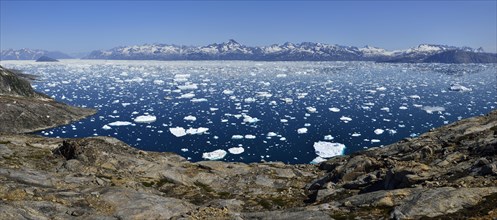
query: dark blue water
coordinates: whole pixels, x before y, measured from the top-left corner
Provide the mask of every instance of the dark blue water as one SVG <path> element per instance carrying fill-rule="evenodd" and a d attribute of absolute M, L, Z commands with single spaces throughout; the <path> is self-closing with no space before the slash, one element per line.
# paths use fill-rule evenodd
<path fill-rule="evenodd" d="M 239 154 L 228 154 L 221 160 L 246 162 L 269 161 L 281 161 L 289 163 L 308 163 L 317 157 L 313 144 L 324 139 L 324 135 L 331 135 L 334 139 L 325 141 L 345 144 L 345 155 L 366 148 L 391 144 L 406 137 L 415 136 L 430 129 L 468 117 L 485 114 L 497 108 L 497 69 L 495 65 L 389 64 L 379 64 L 368 62 L 239 62 L 218 61 L 200 62 L 120 61 L 78 61 L 44 64 L 29 62 L 6 62 L 1 65 L 42 76 L 41 80 L 35 83 L 36 89 L 68 104 L 99 109 L 96 115 L 72 124 L 44 131 L 38 134 L 54 137 L 112 136 L 143 150 L 175 152 L 193 161 L 202 160 L 203 153 L 221 149 L 226 151 L 230 148 L 242 146 L 246 152 Z M 206 127 L 210 129 L 206 134 L 176 137 L 169 132 L 169 128 L 177 126 L 188 128 Z M 193 90 L 178 90 L 177 86 L 186 84 L 173 79 L 179 74 L 189 74 L 189 77 L 179 77 L 198 86 Z M 151 123 L 134 123 L 133 119 L 143 114 L 155 115 L 157 120 Z M 127 121 L 135 124 L 129 126 L 111 127 L 110 131 L 101 128 L 114 121 Z M 195 102 L 177 97 L 193 91 L 195 98 L 206 98 L 206 102 Z M 460 84 L 472 90 L 464 92 L 448 90 L 452 84 Z M 243 117 L 235 118 L 242 114 L 260 119 L 255 123 L 243 123 Z M 256 135 L 255 139 L 233 140 L 232 135 Z M 428 106 L 443 108 L 444 111 L 426 112 Z M 297 134 L 298 128 L 308 128 L 307 134 Z M 189 115 L 195 116 L 197 121 L 187 121 L 183 118 Z M 267 132 L 274 132 L 280 136 L 267 138 Z M 310 114 L 305 107 L 315 107 L 317 111 Z M 340 120 L 343 115 L 353 120 L 347 123 Z M 260 97 L 256 92 L 265 92 L 272 96 Z M 224 94 L 223 90 L 233 90 L 233 95 Z M 284 98 L 291 98 L 293 103 L 285 103 Z M 375 134 L 376 129 L 385 130 L 382 134 Z M 340 112 L 329 111 L 333 107 L 339 108 Z M 255 102 L 244 102 L 248 98 L 254 98 Z M 280 119 L 287 119 L 288 123 L 282 123 Z M 351 135 L 360 132 L 360 137 Z"/>

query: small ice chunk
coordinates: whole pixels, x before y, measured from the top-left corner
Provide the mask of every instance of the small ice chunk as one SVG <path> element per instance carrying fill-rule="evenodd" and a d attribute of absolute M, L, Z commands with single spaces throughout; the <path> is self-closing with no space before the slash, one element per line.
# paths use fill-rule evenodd
<path fill-rule="evenodd" d="M 375 129 L 374 132 L 375 134 L 380 135 L 384 133 L 384 130 L 382 129 Z"/>
<path fill-rule="evenodd" d="M 234 93 L 234 91 L 230 90 L 224 90 L 222 93 L 226 95 L 230 95 Z"/>
<path fill-rule="evenodd" d="M 209 101 L 205 98 L 194 98 L 190 100 L 190 101 L 194 103 L 202 102 L 206 102 Z"/>
<path fill-rule="evenodd" d="M 308 129 L 306 128 L 299 128 L 298 130 L 297 128 L 297 133 L 300 134 L 304 134 L 308 132 Z"/>
<path fill-rule="evenodd" d="M 324 138 L 324 140 L 332 140 L 335 138 L 331 135 L 325 135 Z"/>
<path fill-rule="evenodd" d="M 409 108 L 406 106 L 400 106 L 399 109 L 402 110 L 406 110 Z"/>
<path fill-rule="evenodd" d="M 340 143 L 336 143 L 321 141 L 317 141 L 319 142 L 315 142 L 313 146 L 315 150 L 315 152 L 319 157 L 326 158 L 335 157 L 333 156 L 343 155 L 345 149 L 345 145 Z"/>
<path fill-rule="evenodd" d="M 329 111 L 333 112 L 337 113 L 335 112 L 340 112 L 340 109 L 335 107 L 331 107 L 333 108 L 329 108 Z"/>
<path fill-rule="evenodd" d="M 183 94 L 177 98 L 184 99 L 190 99 L 196 96 L 195 95 L 194 93 L 186 93 L 188 94 Z"/>
<path fill-rule="evenodd" d="M 446 110 L 445 109 L 444 107 L 434 106 L 426 106 L 421 109 L 427 112 L 427 113 L 432 114 L 435 112 L 439 112 L 440 113 Z"/>
<path fill-rule="evenodd" d="M 414 99 L 418 99 L 422 98 L 418 95 L 412 95 L 410 96 L 409 97 L 409 98 Z"/>
<path fill-rule="evenodd" d="M 210 152 L 203 153 L 202 156 L 203 159 L 212 160 L 219 160 L 225 157 L 227 153 L 225 150 L 217 149 L 219 150 L 217 150 Z"/>
<path fill-rule="evenodd" d="M 382 86 L 375 89 L 378 91 L 384 91 L 388 88 Z"/>
<path fill-rule="evenodd" d="M 254 135 L 248 134 L 243 137 L 246 139 L 254 139 L 257 137 Z"/>
<path fill-rule="evenodd" d="M 178 85 L 177 88 L 181 90 L 196 90 L 198 88 L 197 84 L 186 84 L 184 85 Z"/>
<path fill-rule="evenodd" d="M 190 135 L 202 134 L 203 133 L 207 132 L 209 129 L 210 128 L 200 127 L 198 128 L 190 128 L 186 130 L 186 133 Z"/>
<path fill-rule="evenodd" d="M 318 110 L 314 107 L 306 107 L 307 112 L 312 113 L 314 113 Z"/>
<path fill-rule="evenodd" d="M 256 101 L 256 99 L 251 97 L 247 98 L 246 99 L 245 97 L 244 102 L 248 103 L 252 103 Z"/>
<path fill-rule="evenodd" d="M 176 127 L 172 128 L 169 128 L 171 134 L 172 134 L 177 137 L 181 137 L 186 135 L 187 134 L 185 129 L 181 127 Z"/>
<path fill-rule="evenodd" d="M 189 116 L 185 116 L 184 119 L 184 120 L 189 121 L 195 121 L 196 119 L 196 117 L 191 115 L 187 115 Z"/>
<path fill-rule="evenodd" d="M 277 74 L 276 77 L 278 78 L 282 78 L 287 77 L 287 74 Z"/>
<path fill-rule="evenodd" d="M 133 124 L 131 122 L 123 121 L 117 121 L 115 122 L 110 123 L 107 125 L 112 126 L 128 126 Z"/>
<path fill-rule="evenodd" d="M 318 156 L 319 157 L 317 157 L 310 162 L 310 164 L 318 164 L 322 162 L 326 161 L 326 159 Z"/>
<path fill-rule="evenodd" d="M 107 125 L 104 125 L 102 128 L 102 129 L 107 130 L 111 129 L 111 127 Z"/>
<path fill-rule="evenodd" d="M 243 121 L 243 122 L 248 123 L 255 123 L 259 121 L 261 121 L 257 118 L 253 117 L 246 115 L 245 114 Z"/>
<path fill-rule="evenodd" d="M 268 132 L 267 135 L 269 137 L 273 137 L 277 136 L 277 133 L 273 132 Z"/>
<path fill-rule="evenodd" d="M 351 120 L 352 122 L 352 118 L 344 116 L 343 116 L 339 119 L 342 121 L 346 123 L 350 122 Z"/>
<path fill-rule="evenodd" d="M 378 143 L 381 141 L 377 139 L 373 139 L 372 138 L 371 143 Z"/>
<path fill-rule="evenodd" d="M 232 135 L 232 139 L 243 139 L 244 138 L 243 135 Z"/>
<path fill-rule="evenodd" d="M 244 148 L 242 147 L 233 147 L 228 149 L 229 153 L 234 154 L 240 154 L 244 152 Z"/>
<path fill-rule="evenodd" d="M 449 88 L 449 90 L 454 91 L 463 92 L 467 92 L 472 91 L 472 89 L 461 85 L 459 84 L 452 84 Z"/>
<path fill-rule="evenodd" d="M 164 81 L 162 80 L 154 80 L 153 83 L 157 85 L 164 85 Z"/>
<path fill-rule="evenodd" d="M 350 136 L 354 137 L 358 137 L 362 135 L 361 134 L 356 132 L 355 132 Z"/>
<path fill-rule="evenodd" d="M 150 123 L 155 122 L 157 118 L 155 117 L 157 116 L 147 115 L 141 115 L 143 116 L 139 116 L 134 119 L 134 122 L 139 123 Z"/>

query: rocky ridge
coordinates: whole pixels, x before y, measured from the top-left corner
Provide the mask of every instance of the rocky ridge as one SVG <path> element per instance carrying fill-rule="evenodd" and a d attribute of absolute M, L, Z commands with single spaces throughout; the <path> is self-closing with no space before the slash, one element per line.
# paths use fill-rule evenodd
<path fill-rule="evenodd" d="M 96 110 L 75 107 L 60 103 L 43 94 L 37 92 L 32 88 L 30 83 L 26 76 L 7 69 L 0 66 L 0 133 L 4 132 L 13 133 L 26 133 L 67 124 L 72 121 L 79 120 L 87 116 L 94 114 Z"/>

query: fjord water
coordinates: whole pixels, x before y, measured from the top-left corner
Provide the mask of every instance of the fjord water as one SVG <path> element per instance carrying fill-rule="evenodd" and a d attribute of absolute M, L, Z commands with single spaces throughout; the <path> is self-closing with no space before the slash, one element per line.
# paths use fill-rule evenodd
<path fill-rule="evenodd" d="M 63 60 L 59 63 L 37 63 L 30 61 L 2 61 L 2 65 L 40 76 L 40 80 L 33 82 L 36 89 L 68 104 L 99 109 L 97 114 L 84 120 L 38 133 L 45 136 L 62 137 L 113 136 L 141 150 L 175 152 L 193 161 L 203 160 L 202 154 L 220 149 L 228 152 L 221 160 L 246 162 L 269 161 L 282 161 L 288 163 L 309 163 L 317 157 L 313 144 L 322 141 L 345 144 L 345 154 L 373 147 L 387 145 L 408 137 L 412 137 L 436 127 L 465 118 L 487 113 L 497 107 L 497 67 L 493 64 L 390 64 L 367 62 L 260 62 L 238 61 L 125 61 L 81 60 Z M 173 127 L 194 128 L 204 127 L 209 129 L 206 133 L 177 137 L 169 131 Z M 157 119 L 149 123 L 138 123 L 133 120 L 142 115 L 153 115 Z M 242 147 L 245 152 L 238 154 L 229 153 L 228 148 Z M 125 126 L 110 126 L 116 121 L 131 122 Z"/>

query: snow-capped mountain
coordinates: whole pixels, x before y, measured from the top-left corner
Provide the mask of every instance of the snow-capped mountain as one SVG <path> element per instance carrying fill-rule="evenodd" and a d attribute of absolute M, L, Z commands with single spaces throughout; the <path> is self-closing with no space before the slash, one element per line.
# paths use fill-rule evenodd
<path fill-rule="evenodd" d="M 148 59 L 155 60 L 248 60 L 271 61 L 380 61 L 403 62 L 423 62 L 423 60 L 433 55 L 448 51 L 462 51 L 470 53 L 483 53 L 481 49 L 474 49 L 467 47 L 457 47 L 441 45 L 423 44 L 409 49 L 392 51 L 372 46 L 359 47 L 307 42 L 296 44 L 292 43 L 276 44 L 259 47 L 252 47 L 243 45 L 233 40 L 228 40 L 230 41 L 218 44 L 216 43 L 205 46 L 185 46 L 161 44 L 148 44 L 137 46 L 130 46 L 118 47 L 108 50 L 100 50 L 94 51 L 85 59 L 119 59 L 142 60 Z"/>
<path fill-rule="evenodd" d="M 50 51 L 35 49 L 31 49 L 23 48 L 25 49 L 13 50 L 15 49 L 10 49 L 2 50 L 0 54 L 0 60 L 35 60 L 43 56 L 46 56 L 55 59 L 67 59 L 71 58 L 70 56 L 61 52 L 55 51 Z"/>

